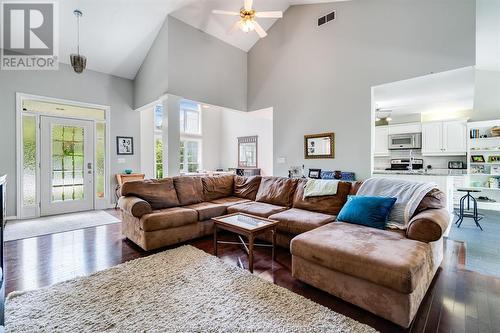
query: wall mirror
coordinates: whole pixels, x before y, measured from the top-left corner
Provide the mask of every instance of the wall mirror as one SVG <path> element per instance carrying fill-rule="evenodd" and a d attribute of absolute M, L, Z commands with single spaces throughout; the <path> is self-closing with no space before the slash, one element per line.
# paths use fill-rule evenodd
<path fill-rule="evenodd" d="M 238 168 L 257 168 L 257 154 L 258 136 L 247 136 L 245 137 L 238 137 Z"/>
<path fill-rule="evenodd" d="M 334 133 L 321 133 L 323 134 L 304 135 L 304 154 L 306 159 L 332 158 L 334 158 Z"/>

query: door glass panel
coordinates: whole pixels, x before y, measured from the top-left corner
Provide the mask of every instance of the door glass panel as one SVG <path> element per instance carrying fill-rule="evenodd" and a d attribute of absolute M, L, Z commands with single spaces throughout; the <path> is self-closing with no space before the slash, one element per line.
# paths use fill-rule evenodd
<path fill-rule="evenodd" d="M 22 149 L 23 153 L 23 205 L 28 206 L 35 205 L 36 201 L 36 118 L 32 116 L 23 115 L 22 121 L 23 139 L 23 145 Z"/>
<path fill-rule="evenodd" d="M 106 132 L 105 123 L 96 123 L 96 163 L 95 167 L 96 179 L 96 194 L 98 198 L 105 198 L 105 146 L 106 142 L 105 137 Z M 83 152 L 83 146 L 82 149 Z"/>
<path fill-rule="evenodd" d="M 52 201 L 62 201 L 79 200 L 84 199 L 83 179 L 84 165 L 84 128 L 76 126 L 54 125 L 51 132 L 52 160 L 52 183 Z"/>

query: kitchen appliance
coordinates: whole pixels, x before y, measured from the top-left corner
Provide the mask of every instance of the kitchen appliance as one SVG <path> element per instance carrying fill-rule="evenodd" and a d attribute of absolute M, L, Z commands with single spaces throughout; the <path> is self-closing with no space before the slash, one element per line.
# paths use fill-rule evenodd
<path fill-rule="evenodd" d="M 410 162 L 410 158 L 404 158 L 400 159 L 391 159 L 391 167 L 386 169 L 387 170 L 409 170 Z M 419 170 L 423 169 L 423 163 L 424 165 L 423 159 L 413 159 L 412 168 L 414 170 Z"/>
<path fill-rule="evenodd" d="M 395 134 L 389 135 L 389 150 L 414 149 L 421 149 L 422 145 L 422 133 L 406 133 L 404 134 Z"/>
<path fill-rule="evenodd" d="M 461 161 L 449 161 L 448 164 L 448 169 L 466 169 L 466 165 L 465 162 Z"/>

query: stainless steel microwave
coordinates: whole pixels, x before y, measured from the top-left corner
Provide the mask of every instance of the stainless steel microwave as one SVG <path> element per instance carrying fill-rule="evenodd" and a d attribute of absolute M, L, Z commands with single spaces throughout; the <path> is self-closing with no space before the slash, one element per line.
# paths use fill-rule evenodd
<path fill-rule="evenodd" d="M 422 137 L 421 133 L 409 133 L 405 134 L 395 134 L 389 135 L 389 149 L 393 150 L 402 149 L 421 149 L 422 145 Z"/>

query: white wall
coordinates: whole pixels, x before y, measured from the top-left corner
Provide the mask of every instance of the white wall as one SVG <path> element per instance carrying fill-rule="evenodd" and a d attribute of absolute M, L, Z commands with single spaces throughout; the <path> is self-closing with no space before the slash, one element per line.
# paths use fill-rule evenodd
<path fill-rule="evenodd" d="M 154 106 L 150 106 L 140 110 L 140 126 L 141 134 L 140 153 L 141 172 L 144 173 L 147 179 L 155 178 L 155 155 L 154 132 Z"/>
<path fill-rule="evenodd" d="M 107 105 L 111 107 L 110 123 L 111 127 L 110 132 L 110 183 L 108 184 L 111 198 L 115 198 L 112 191 L 115 181 L 114 174 L 121 172 L 125 169 L 129 168 L 136 171 L 140 169 L 140 159 L 137 149 L 140 145 L 139 113 L 132 110 L 133 100 L 133 81 L 88 70 L 80 74 L 75 74 L 70 66 L 60 63 L 58 71 L 0 71 L 0 123 L 2 127 L 0 131 L 0 174 L 8 174 L 9 182 L 7 189 L 7 215 L 11 216 L 16 215 L 16 112 L 15 96 L 18 92 L 96 104 Z M 125 164 L 117 164 L 116 144 L 116 136 L 133 136 L 136 153 L 130 156 L 125 155 L 119 156 L 125 160 Z"/>
<path fill-rule="evenodd" d="M 476 64 L 478 69 L 494 71 L 500 71 L 500 1 L 496 0 L 476 0 Z"/>
<path fill-rule="evenodd" d="M 221 158 L 224 152 L 221 148 L 222 124 L 222 113 L 224 112 L 222 108 L 215 107 L 201 108 L 202 120 L 202 133 L 203 137 L 202 146 L 202 167 L 203 169 L 212 171 L 222 167 Z"/>
<path fill-rule="evenodd" d="M 251 112 L 243 112 L 225 109 L 222 113 L 222 122 L 221 143 L 220 147 L 221 153 L 221 167 L 225 169 L 238 167 L 238 144 L 237 137 L 258 135 L 258 166 L 261 170 L 263 175 L 273 175 L 273 108 L 268 108 Z"/>
<path fill-rule="evenodd" d="M 353 1 L 290 7 L 281 20 L 274 24 L 266 38 L 260 40 L 249 52 L 248 65 L 248 110 L 274 106 L 274 159 L 285 157 L 286 163 L 274 165 L 275 175 L 285 175 L 291 164 L 333 170 L 355 171 L 359 179 L 370 176 L 371 136 L 371 87 L 381 84 L 472 65 L 475 63 L 475 2 L 462 0 L 421 0 L 417 1 L 373 0 L 368 1 L 354 0 Z M 324 132 L 336 132 L 336 159 L 312 160 L 303 160 L 303 135 Z M 321 27 L 316 26 L 317 17 L 336 9 L 336 20 Z"/>

